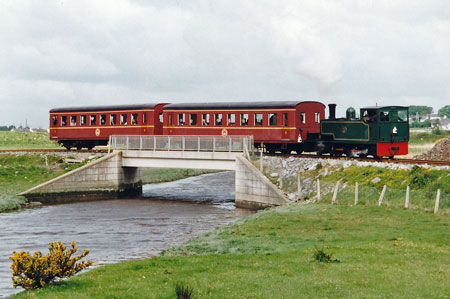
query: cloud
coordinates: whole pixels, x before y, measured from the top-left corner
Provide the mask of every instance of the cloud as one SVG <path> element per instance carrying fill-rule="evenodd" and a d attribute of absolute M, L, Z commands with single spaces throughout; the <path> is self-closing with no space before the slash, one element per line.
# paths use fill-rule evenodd
<path fill-rule="evenodd" d="M 285 0 L 281 2 L 266 0 L 240 1 L 117 0 L 113 3 L 105 0 L 55 1 L 5 0 L 0 2 L 0 101 L 5 109 L 4 124 L 14 123 L 25 114 L 29 116 L 29 124 L 47 126 L 48 109 L 59 106 L 120 103 L 210 101 L 295 100 L 320 100 L 326 102 L 337 102 L 341 108 L 351 105 L 357 108 L 367 104 L 428 104 L 440 108 L 449 102 L 450 54 L 450 20 L 447 12 L 450 5 L 443 1 L 362 1 L 350 0 L 337 2 L 324 0 L 310 1 Z"/>

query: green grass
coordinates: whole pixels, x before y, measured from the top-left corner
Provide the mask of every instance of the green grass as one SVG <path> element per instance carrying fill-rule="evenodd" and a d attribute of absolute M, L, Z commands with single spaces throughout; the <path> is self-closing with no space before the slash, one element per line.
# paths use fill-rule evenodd
<path fill-rule="evenodd" d="M 62 157 L 58 155 L 52 154 L 47 155 L 35 154 L 20 155 L 18 154 L 2 154 L 0 157 L 0 212 L 3 212 L 17 209 L 25 202 L 25 198 L 15 195 L 37 185 L 83 165 L 89 161 L 87 159 L 81 164 L 70 164 L 62 163 Z"/>
<path fill-rule="evenodd" d="M 213 173 L 218 171 L 212 170 L 207 170 L 185 169 L 181 169 L 159 168 L 143 168 L 141 171 L 142 180 L 144 184 L 148 184 L 166 182 L 173 181 L 193 176 L 196 176 L 208 173 Z"/>
<path fill-rule="evenodd" d="M 10 132 L 0 131 L 0 150 L 21 149 L 44 149 L 61 148 L 58 144 L 53 141 L 49 140 L 49 134 L 46 132 Z"/>
<path fill-rule="evenodd" d="M 434 133 L 436 132 L 431 133 L 425 132 L 417 132 L 411 131 L 410 133 L 410 137 L 409 144 L 412 145 L 417 145 L 424 144 L 435 143 L 441 139 L 445 138 L 449 136 L 450 136 L 450 131 L 443 131 L 441 130 L 439 134 Z"/>
<path fill-rule="evenodd" d="M 325 297 L 366 298 L 443 298 L 450 293 L 450 264 L 450 221 L 448 216 L 395 208 L 366 206 L 304 205 L 296 204 L 262 212 L 233 225 L 217 229 L 187 243 L 181 247 L 166 251 L 163 257 L 104 266 L 37 291 L 21 293 L 14 298 L 175 298 L 175 285 L 180 284 L 193 288 L 194 298 L 321 298 Z M 320 249 L 338 259 L 340 263 L 321 263 L 314 260 L 315 249 Z"/>

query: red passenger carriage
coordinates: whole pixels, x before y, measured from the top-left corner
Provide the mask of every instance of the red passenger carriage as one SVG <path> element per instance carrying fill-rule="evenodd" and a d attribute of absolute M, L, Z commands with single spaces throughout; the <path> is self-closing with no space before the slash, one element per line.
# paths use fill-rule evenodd
<path fill-rule="evenodd" d="M 78 150 L 84 147 L 90 149 L 97 145 L 107 145 L 110 135 L 162 135 L 162 107 L 166 104 L 138 104 L 134 105 L 99 106 L 83 107 L 69 107 L 50 109 L 50 139 L 58 142 L 68 149 L 75 146 Z"/>
<path fill-rule="evenodd" d="M 281 151 L 286 153 L 295 150 L 300 153 L 302 149 L 301 141 L 306 139 L 307 133 L 318 133 L 320 129 L 320 121 L 325 118 L 325 105 L 319 102 L 308 101 L 302 102 L 290 101 L 282 102 L 248 102 L 192 103 L 169 104 L 163 107 L 163 135 L 244 135 L 253 136 L 256 148 L 264 145 L 268 152 Z"/>

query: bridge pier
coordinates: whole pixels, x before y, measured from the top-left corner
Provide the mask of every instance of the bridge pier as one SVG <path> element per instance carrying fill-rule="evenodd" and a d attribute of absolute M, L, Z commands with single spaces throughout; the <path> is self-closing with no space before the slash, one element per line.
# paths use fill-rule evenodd
<path fill-rule="evenodd" d="M 140 195 L 142 192 L 141 169 L 134 167 L 122 167 L 122 152 L 115 152 L 63 175 L 32 188 L 18 195 L 26 197 L 30 201 L 39 201 L 45 203 L 63 203 L 75 201 L 80 201 L 106 199 L 112 199 L 131 196 Z"/>

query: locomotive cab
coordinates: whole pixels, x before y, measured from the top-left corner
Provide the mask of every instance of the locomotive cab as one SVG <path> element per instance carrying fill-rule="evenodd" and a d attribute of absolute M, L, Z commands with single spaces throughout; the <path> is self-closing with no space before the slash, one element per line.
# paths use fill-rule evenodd
<path fill-rule="evenodd" d="M 360 118 L 369 125 L 369 138 L 371 143 L 375 143 L 376 148 L 372 148 L 372 154 L 380 157 L 385 156 L 392 157 L 395 155 L 406 155 L 408 152 L 409 130 L 408 111 L 408 107 L 396 106 L 386 106 L 382 107 L 372 107 L 362 108 L 360 111 Z"/>

